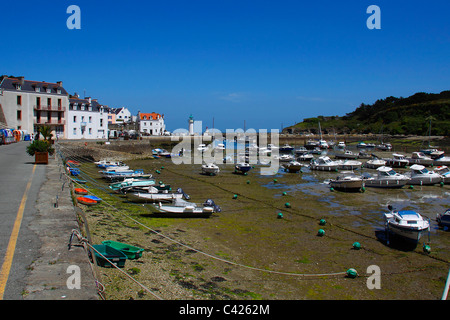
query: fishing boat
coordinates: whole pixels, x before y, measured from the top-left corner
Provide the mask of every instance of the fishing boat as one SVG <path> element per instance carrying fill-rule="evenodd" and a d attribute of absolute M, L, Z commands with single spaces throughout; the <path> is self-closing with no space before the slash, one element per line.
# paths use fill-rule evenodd
<path fill-rule="evenodd" d="M 239 163 L 235 166 L 235 172 L 246 173 L 251 170 L 252 166 L 249 163 L 243 162 Z"/>
<path fill-rule="evenodd" d="M 305 165 L 300 163 L 300 162 L 294 160 L 292 161 L 291 161 L 282 165 L 285 169 L 287 171 L 291 173 L 296 173 L 300 171 Z"/>
<path fill-rule="evenodd" d="M 209 217 L 215 212 L 221 212 L 220 207 L 215 204 L 213 200 L 209 199 L 203 204 L 199 204 L 186 201 L 182 199 L 177 199 L 168 204 L 162 204 L 161 202 L 152 206 L 158 211 L 152 215 L 162 217 L 181 217 L 179 218 L 188 217 Z"/>
<path fill-rule="evenodd" d="M 338 162 L 339 164 L 338 165 L 338 169 L 347 170 L 354 170 L 359 169 L 362 167 L 362 163 L 361 161 L 353 160 L 339 160 L 335 162 Z"/>
<path fill-rule="evenodd" d="M 201 168 L 203 174 L 211 175 L 215 175 L 219 173 L 220 172 L 220 168 L 216 165 L 213 163 L 206 163 L 208 164 L 203 164 Z"/>
<path fill-rule="evenodd" d="M 386 161 L 378 158 L 379 157 L 373 156 L 373 158 L 367 161 L 366 162 L 364 165 L 365 168 L 376 169 L 378 168 L 386 165 Z"/>
<path fill-rule="evenodd" d="M 87 195 L 88 193 L 89 192 L 85 189 L 81 188 L 74 188 L 74 192 L 77 194 L 83 195 Z"/>
<path fill-rule="evenodd" d="M 439 167 L 435 167 L 434 171 L 442 176 L 443 178 L 442 182 L 445 184 L 450 184 L 450 169 L 446 166 L 437 166 Z"/>
<path fill-rule="evenodd" d="M 437 222 L 440 227 L 445 227 L 449 228 L 450 226 L 450 209 L 448 209 L 443 213 L 441 213 L 437 214 L 436 218 Z"/>
<path fill-rule="evenodd" d="M 109 246 L 121 252 L 125 255 L 126 255 L 127 259 L 132 260 L 137 259 L 141 257 L 143 252 L 144 252 L 144 249 L 135 246 L 120 242 L 110 240 L 106 240 L 101 242 L 103 243 L 101 244 Z"/>
<path fill-rule="evenodd" d="M 290 144 L 286 144 L 278 149 L 280 150 L 278 151 L 283 152 L 292 152 L 294 149 L 295 148 L 289 145 Z"/>
<path fill-rule="evenodd" d="M 338 169 L 339 163 L 335 161 L 333 161 L 327 156 L 321 156 L 317 159 L 313 159 L 311 162 L 310 167 L 311 170 L 328 171 L 337 171 Z"/>
<path fill-rule="evenodd" d="M 377 172 L 375 176 L 364 177 L 364 182 L 366 187 L 389 188 L 401 188 L 407 184 L 410 180 L 410 178 L 402 174 L 396 173 L 391 167 L 383 166 L 376 169 Z"/>
<path fill-rule="evenodd" d="M 77 197 L 77 202 L 88 206 L 96 205 L 98 202 L 95 200 L 85 196 L 81 197 Z"/>
<path fill-rule="evenodd" d="M 422 234 L 430 228 L 430 224 L 428 219 L 424 219 L 420 214 L 415 211 L 411 210 L 403 210 L 399 211 L 393 210 L 391 206 L 388 206 L 390 212 L 384 214 L 385 227 L 387 232 L 398 236 L 405 240 L 417 244 Z"/>
<path fill-rule="evenodd" d="M 410 182 L 408 182 L 412 185 L 433 185 L 442 182 L 442 176 L 439 174 L 432 171 L 427 170 L 424 165 L 413 164 L 415 165 L 410 166 L 410 172 L 404 174 L 410 178 Z"/>
<path fill-rule="evenodd" d="M 126 192 L 126 196 L 129 200 L 133 202 L 144 203 L 149 203 L 161 201 L 171 201 L 176 199 L 180 199 L 183 197 L 183 193 L 178 192 L 174 193 L 170 193 L 166 191 L 161 193 L 156 187 L 150 187 L 147 192 Z"/>
<path fill-rule="evenodd" d="M 338 175 L 336 179 L 331 179 L 329 183 L 330 184 L 330 188 L 337 190 L 348 192 L 358 192 L 362 190 L 364 186 L 364 181 L 362 177 L 363 176 L 357 176 L 354 172 L 350 171 L 342 171 L 340 175 Z"/>
<path fill-rule="evenodd" d="M 392 156 L 392 158 L 384 158 L 382 159 L 386 161 L 386 165 L 395 168 L 403 168 L 407 166 L 408 166 L 409 162 L 404 155 L 395 153 L 393 153 Z"/>
<path fill-rule="evenodd" d="M 344 152 L 338 152 L 335 154 L 335 158 L 340 159 L 357 159 L 358 157 L 358 155 L 353 153 L 351 150 L 347 150 Z"/>
<path fill-rule="evenodd" d="M 450 165 L 450 157 L 442 155 L 441 156 L 435 159 L 434 158 L 433 165 L 439 166 L 442 165 Z"/>
<path fill-rule="evenodd" d="M 433 160 L 432 158 L 427 156 L 422 152 L 413 152 L 410 158 L 409 156 L 407 159 L 409 162 L 409 164 L 418 164 L 426 166 L 429 166 L 433 164 Z"/>

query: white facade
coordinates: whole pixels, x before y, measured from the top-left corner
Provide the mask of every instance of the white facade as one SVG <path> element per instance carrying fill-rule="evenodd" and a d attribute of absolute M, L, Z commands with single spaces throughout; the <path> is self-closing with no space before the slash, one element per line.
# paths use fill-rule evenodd
<path fill-rule="evenodd" d="M 36 133 L 39 126 L 45 125 L 52 127 L 53 138 L 65 138 L 67 133 L 65 114 L 68 108 L 69 102 L 67 93 L 62 86 L 62 82 L 52 83 L 26 80 L 22 77 L 2 77 L 0 85 L 0 106 L 4 116 L 4 126 L 14 129 L 24 130 L 30 133 Z"/>
<path fill-rule="evenodd" d="M 108 111 L 106 107 L 98 104 L 97 100 L 89 98 L 81 99 L 76 96 L 69 99 L 69 106 L 67 114 L 67 129 L 68 133 L 67 135 L 68 139 L 107 139 L 108 135 Z"/>
<path fill-rule="evenodd" d="M 153 135 L 164 135 L 165 130 L 164 115 L 161 115 L 157 113 L 151 112 L 153 113 L 141 113 L 139 112 L 137 117 L 139 122 L 139 131 L 144 134 Z"/>
<path fill-rule="evenodd" d="M 131 113 L 127 108 L 123 107 L 124 108 L 116 109 L 116 111 L 115 122 L 117 123 L 124 122 L 122 123 L 127 123 L 132 121 L 132 117 Z"/>

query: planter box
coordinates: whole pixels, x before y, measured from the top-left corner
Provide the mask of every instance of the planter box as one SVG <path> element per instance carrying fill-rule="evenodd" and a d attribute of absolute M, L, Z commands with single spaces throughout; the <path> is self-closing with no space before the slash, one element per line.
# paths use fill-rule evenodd
<path fill-rule="evenodd" d="M 48 164 L 48 152 L 35 152 L 35 164 Z"/>

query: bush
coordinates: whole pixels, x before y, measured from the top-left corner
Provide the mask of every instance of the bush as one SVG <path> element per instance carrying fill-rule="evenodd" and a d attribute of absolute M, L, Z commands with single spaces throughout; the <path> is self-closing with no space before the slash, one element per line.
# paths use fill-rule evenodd
<path fill-rule="evenodd" d="M 28 145 L 26 151 L 30 156 L 34 156 L 36 151 L 37 152 L 48 152 L 50 155 L 54 153 L 54 149 L 49 141 L 43 140 L 34 140 L 33 142 Z"/>

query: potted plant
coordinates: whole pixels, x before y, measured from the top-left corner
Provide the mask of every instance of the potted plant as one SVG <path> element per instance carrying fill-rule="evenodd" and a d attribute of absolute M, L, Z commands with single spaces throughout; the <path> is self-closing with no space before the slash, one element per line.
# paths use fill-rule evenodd
<path fill-rule="evenodd" d="M 45 140 L 35 140 L 27 146 L 26 152 L 31 156 L 35 156 L 35 163 L 38 164 L 48 164 L 48 155 L 54 153 L 54 149 L 49 141 Z"/>

